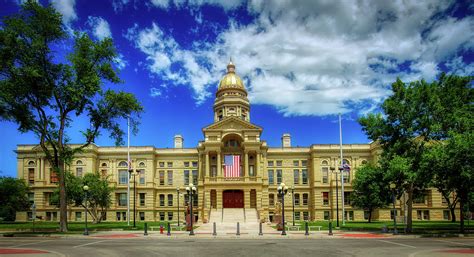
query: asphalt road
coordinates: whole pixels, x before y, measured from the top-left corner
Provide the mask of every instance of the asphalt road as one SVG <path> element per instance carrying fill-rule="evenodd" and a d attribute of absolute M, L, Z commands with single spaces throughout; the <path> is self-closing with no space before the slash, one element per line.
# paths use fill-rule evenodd
<path fill-rule="evenodd" d="M 274 238 L 268 239 L 245 239 L 241 238 L 231 239 L 177 238 L 167 238 L 145 237 L 108 239 L 100 238 L 63 237 L 65 238 L 0 238 L 0 256 L 76 256 L 81 257 L 104 256 L 197 256 L 207 257 L 214 256 L 232 257 L 237 256 L 286 256 L 375 256 L 380 257 L 399 256 L 422 257 L 427 256 L 431 257 L 446 256 L 474 256 L 474 238 L 448 238 L 444 239 L 424 238 L 394 238 L 384 239 L 376 238 L 354 239 L 278 239 Z M 6 249 L 15 250 L 32 249 L 33 253 L 9 255 Z M 48 253 L 34 252 L 34 250 L 40 250 Z"/>

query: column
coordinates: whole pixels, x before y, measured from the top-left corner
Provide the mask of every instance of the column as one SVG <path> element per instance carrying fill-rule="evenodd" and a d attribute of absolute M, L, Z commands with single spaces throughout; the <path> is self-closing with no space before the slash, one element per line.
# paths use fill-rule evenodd
<path fill-rule="evenodd" d="M 221 177 L 223 176 L 222 171 L 221 155 L 221 153 L 219 150 L 217 153 L 217 176 Z"/>
<path fill-rule="evenodd" d="M 250 208 L 250 189 L 245 189 L 244 192 L 244 206 L 246 209 Z"/>
<path fill-rule="evenodd" d="M 260 169 L 259 171 L 260 163 L 260 153 L 256 153 L 255 166 L 254 168 L 255 176 L 260 176 Z"/>
<path fill-rule="evenodd" d="M 245 151 L 244 164 L 244 172 L 243 176 L 246 177 L 244 176 L 248 176 L 248 171 L 249 167 L 248 162 L 248 153 L 249 152 Z"/>
<path fill-rule="evenodd" d="M 211 176 L 210 172 L 209 157 L 209 152 L 206 152 L 205 155 L 206 155 L 205 164 L 205 170 L 206 176 Z"/>

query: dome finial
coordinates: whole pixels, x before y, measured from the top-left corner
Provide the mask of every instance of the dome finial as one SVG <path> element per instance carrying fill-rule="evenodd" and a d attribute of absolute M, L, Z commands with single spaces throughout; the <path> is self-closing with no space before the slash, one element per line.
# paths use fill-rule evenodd
<path fill-rule="evenodd" d="M 227 66 L 227 72 L 230 73 L 234 73 L 235 71 L 235 66 L 232 60 L 232 57 L 230 57 L 230 60 L 228 65 Z"/>

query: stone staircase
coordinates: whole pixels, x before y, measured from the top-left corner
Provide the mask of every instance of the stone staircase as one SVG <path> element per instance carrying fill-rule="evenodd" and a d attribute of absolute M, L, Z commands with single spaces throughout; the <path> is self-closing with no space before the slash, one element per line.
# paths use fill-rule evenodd
<path fill-rule="evenodd" d="M 222 209 L 213 209 L 211 210 L 209 222 L 205 224 L 201 224 L 196 230 L 196 232 L 201 233 L 213 233 L 213 222 L 217 223 L 216 224 L 217 235 L 228 234 L 236 234 L 237 230 L 237 222 L 239 223 L 240 229 L 240 234 L 258 235 L 259 231 L 259 222 L 257 213 L 257 209 L 229 208 Z M 266 224 L 262 224 L 263 233 L 275 231 L 275 230 Z"/>

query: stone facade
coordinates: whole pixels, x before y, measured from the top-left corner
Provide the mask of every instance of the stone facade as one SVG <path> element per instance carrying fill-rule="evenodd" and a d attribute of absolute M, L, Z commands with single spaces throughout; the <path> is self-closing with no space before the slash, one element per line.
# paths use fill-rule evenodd
<path fill-rule="evenodd" d="M 183 148 L 183 137 L 177 134 L 174 138 L 175 148 L 131 147 L 130 152 L 133 170 L 141 172 L 131 178 L 130 203 L 133 207 L 133 180 L 136 179 L 136 219 L 149 221 L 170 220 L 178 220 L 178 211 L 183 222 L 187 199 L 185 187 L 191 183 L 196 184 L 198 195 L 195 208 L 199 221 L 208 223 L 210 210 L 224 208 L 226 203 L 236 199 L 223 199 L 231 197 L 242 197 L 243 207 L 256 209 L 260 220 L 272 220 L 275 214 L 275 206 L 278 202 L 277 187 L 282 181 L 291 188 L 292 193 L 285 196 L 285 213 L 287 222 L 292 220 L 294 204 L 295 220 L 321 220 L 336 219 L 336 175 L 338 179 L 339 215 L 342 220 L 341 175 L 330 168 L 340 166 L 339 145 L 333 144 L 314 144 L 307 147 L 295 147 L 291 145 L 291 135 L 283 134 L 281 147 L 269 147 L 265 141 L 261 139 L 262 128 L 250 122 L 250 106 L 242 80 L 235 73 L 235 66 L 230 62 L 226 76 L 220 82 L 214 106 L 214 123 L 203 128 L 204 140 L 199 142 L 196 148 Z M 66 168 L 78 176 L 83 176 L 87 172 L 98 172 L 109 179 L 110 184 L 116 188 L 113 194 L 111 207 L 106 214 L 106 221 L 126 221 L 127 204 L 127 147 L 101 147 L 92 145 L 76 157 L 71 166 Z M 33 189 L 29 199 L 36 204 L 36 215 L 45 220 L 58 220 L 59 209 L 49 202 L 50 195 L 57 186 L 56 179 L 43 155 L 40 147 L 36 145 L 19 145 L 17 149 L 18 177 L 26 180 Z M 377 160 L 381 150 L 377 143 L 343 145 L 344 160 L 351 166 L 351 172 L 346 172 L 344 186 L 346 219 L 361 221 L 367 219 L 367 213 L 362 210 L 351 207 L 349 199 L 354 172 L 360 165 Z M 446 220 L 447 205 L 443 203 L 441 195 L 436 190 L 427 190 L 425 197 L 413 206 L 413 219 Z M 224 173 L 224 159 L 225 155 L 240 155 L 241 165 L 241 177 L 226 177 Z M 83 208 L 70 207 L 68 219 L 80 221 L 84 218 Z M 392 217 L 389 209 L 380 209 L 373 213 L 374 220 L 388 220 Z M 19 212 L 16 220 L 26 220 L 32 212 Z M 398 216 L 405 208 L 401 201 L 397 201 Z"/>

